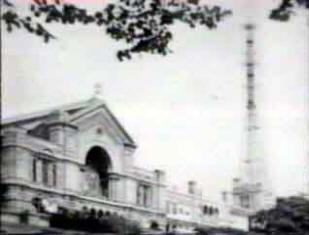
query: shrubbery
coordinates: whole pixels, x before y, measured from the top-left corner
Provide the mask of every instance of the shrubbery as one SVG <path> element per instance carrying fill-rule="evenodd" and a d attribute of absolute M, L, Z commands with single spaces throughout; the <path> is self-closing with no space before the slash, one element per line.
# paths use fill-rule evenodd
<path fill-rule="evenodd" d="M 134 221 L 129 220 L 117 215 L 106 214 L 96 215 L 89 213 L 85 213 L 74 211 L 76 212 L 69 212 L 65 210 L 60 213 L 53 214 L 50 219 L 50 225 L 57 228 L 89 232 L 104 233 L 129 234 L 136 235 L 140 234 L 140 228 L 138 223 Z"/>
<path fill-rule="evenodd" d="M 309 200 L 302 197 L 291 197 L 287 198 L 278 198 L 276 204 L 272 209 L 260 211 L 254 215 L 250 217 L 249 221 L 250 227 L 248 232 L 241 231 L 227 228 L 199 228 L 196 230 L 199 235 L 254 235 L 309 235 Z"/>
<path fill-rule="evenodd" d="M 200 227 L 200 228 L 195 229 L 198 235 L 247 235 L 248 233 L 244 231 L 239 230 L 230 228 L 204 228 Z"/>
<path fill-rule="evenodd" d="M 255 215 L 250 218 L 250 232 L 258 232 L 262 234 L 285 235 L 309 235 L 309 200 L 302 197 L 290 197 L 288 198 L 282 198 L 278 199 L 275 207 L 269 210 L 259 212 Z"/>
<path fill-rule="evenodd" d="M 261 211 L 250 217 L 249 221 L 250 227 L 248 232 L 227 228 L 197 228 L 196 230 L 199 235 L 214 235 L 218 234 L 222 235 L 226 234 L 233 235 L 309 235 L 309 200 L 302 197 L 290 197 L 288 198 L 278 198 L 275 206 L 268 210 Z M 91 232 L 107 232 L 119 234 L 132 234 L 136 235 L 140 234 L 140 228 L 137 222 L 131 221 L 119 216 L 115 215 L 99 213 L 94 214 L 90 212 L 87 213 L 62 211 L 64 212 L 52 216 L 50 222 L 52 226 L 65 229 L 76 230 Z M 158 223 L 154 221 L 151 226 L 153 230 L 158 227 Z"/>

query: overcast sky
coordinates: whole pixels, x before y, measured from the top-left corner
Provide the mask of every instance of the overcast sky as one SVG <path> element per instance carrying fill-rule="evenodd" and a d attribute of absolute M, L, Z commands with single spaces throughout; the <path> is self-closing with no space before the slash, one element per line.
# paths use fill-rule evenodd
<path fill-rule="evenodd" d="M 90 98 L 93 94 L 94 83 L 101 83 L 104 91 L 103 96 L 109 106 L 138 144 L 136 155 L 136 164 L 150 169 L 161 168 L 167 171 L 169 182 L 181 186 L 191 179 L 196 180 L 210 198 L 217 198 L 222 190 L 230 190 L 232 178 L 240 174 L 239 162 L 245 157 L 245 106 L 246 102 L 245 83 L 245 33 L 242 25 L 248 21 L 248 14 L 257 25 L 256 36 L 256 60 L 257 96 L 259 124 L 261 128 L 261 150 L 266 159 L 274 190 L 277 195 L 288 195 L 303 191 L 305 187 L 305 176 L 304 165 L 308 152 L 308 123 L 306 119 L 306 107 L 308 107 L 308 44 L 308 29 L 304 15 L 296 16 L 288 23 L 273 22 L 267 19 L 270 8 L 276 5 L 278 1 L 263 0 L 258 2 L 241 0 L 207 1 L 221 4 L 233 10 L 234 15 L 221 23 L 218 29 L 211 31 L 202 28 L 193 31 L 186 26 L 179 24 L 174 27 L 175 38 L 171 46 L 175 53 L 165 57 L 152 55 L 135 56 L 133 60 L 120 63 L 115 57 L 116 50 L 122 45 L 109 39 L 100 28 L 78 26 L 51 26 L 52 32 L 59 38 L 46 45 L 38 38 L 21 31 L 11 34 L 3 32 L 2 59 L 2 116 L 6 117 Z"/>

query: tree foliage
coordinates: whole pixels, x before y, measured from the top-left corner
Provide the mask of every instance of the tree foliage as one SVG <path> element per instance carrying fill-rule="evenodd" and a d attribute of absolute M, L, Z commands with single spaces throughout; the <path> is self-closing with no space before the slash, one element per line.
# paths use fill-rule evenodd
<path fill-rule="evenodd" d="M 309 0 L 282 0 L 280 4 L 277 8 L 272 10 L 270 16 L 271 19 L 282 21 L 287 21 L 290 19 L 291 15 L 295 14 L 297 8 L 303 7 L 304 8 L 307 10 L 309 10 Z"/>
<path fill-rule="evenodd" d="M 197 232 L 197 235 L 248 235 L 248 232 L 236 229 L 224 227 L 199 227 L 194 230 Z"/>
<path fill-rule="evenodd" d="M 104 27 L 106 34 L 115 40 L 125 42 L 127 47 L 117 52 L 117 57 L 120 61 L 131 58 L 133 53 L 145 53 L 165 55 L 171 52 L 169 45 L 174 36 L 171 27 L 177 22 L 181 22 L 193 28 L 197 26 L 202 26 L 208 29 L 212 29 L 216 28 L 219 22 L 227 16 L 232 14 L 231 10 L 223 9 L 219 6 L 210 6 L 201 4 L 198 0 L 120 0 L 114 3 L 107 1 L 102 9 L 90 13 L 89 10 L 79 7 L 78 4 L 72 4 L 66 3 L 62 0 L 30 0 L 28 15 L 22 16 L 17 12 L 15 6 L 8 0 L 0 0 L 3 10 L 1 18 L 5 23 L 7 31 L 11 32 L 17 29 L 23 29 L 30 33 L 41 37 L 46 44 L 52 39 L 57 39 L 48 29 L 48 24 L 76 24 L 87 25 L 91 24 L 100 27 Z M 282 21 L 288 21 L 293 14 L 295 14 L 297 8 L 302 7 L 309 10 L 309 0 L 282 0 L 277 8 L 273 9 L 269 15 L 270 19 Z"/>
<path fill-rule="evenodd" d="M 258 232 L 262 234 L 285 235 L 309 235 L 309 200 L 301 197 L 291 197 L 289 198 L 284 198 L 278 199 L 275 207 L 269 210 L 261 211 L 256 214 L 250 218 L 250 230 L 253 232 Z"/>
<path fill-rule="evenodd" d="M 287 198 L 278 198 L 276 205 L 272 208 L 268 210 L 263 210 L 258 212 L 254 215 L 249 217 L 249 232 L 226 228 L 200 228 L 196 229 L 199 235 L 214 235 L 218 234 L 235 235 L 309 235 L 309 200 L 302 197 L 291 197 Z"/>
<path fill-rule="evenodd" d="M 106 3 L 104 8 L 95 12 L 91 13 L 86 9 L 80 8 L 76 5 L 63 2 L 59 0 L 33 0 L 29 7 L 30 9 L 28 16 L 22 17 L 16 12 L 13 5 L 6 0 L 2 0 L 6 8 L 1 18 L 6 22 L 7 31 L 11 32 L 16 29 L 24 29 L 28 32 L 34 34 L 43 38 L 46 43 L 55 38 L 46 28 L 47 24 L 55 23 L 62 24 L 93 24 L 99 27 L 105 27 L 105 31 L 112 39 L 124 41 L 129 47 L 118 51 L 117 56 L 120 61 L 126 58 L 130 59 L 132 54 L 144 52 L 148 53 L 165 55 L 171 52 L 169 45 L 173 37 L 171 27 L 176 21 L 184 23 L 193 28 L 199 25 L 209 29 L 214 29 L 221 20 L 232 13 L 218 6 L 211 7 L 199 4 L 199 0 L 188 0 L 188 2 L 182 2 L 175 0 L 168 1 L 158 0 L 120 0 L 116 3 Z"/>

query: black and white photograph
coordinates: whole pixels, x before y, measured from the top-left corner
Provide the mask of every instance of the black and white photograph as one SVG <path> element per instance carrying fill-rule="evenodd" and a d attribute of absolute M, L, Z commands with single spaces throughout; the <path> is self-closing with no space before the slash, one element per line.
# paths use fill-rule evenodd
<path fill-rule="evenodd" d="M 0 234 L 67 235 L 101 234 L 106 235 L 309 235 L 309 0 L 0 0 L 1 41 L 1 124 L 0 185 Z"/>

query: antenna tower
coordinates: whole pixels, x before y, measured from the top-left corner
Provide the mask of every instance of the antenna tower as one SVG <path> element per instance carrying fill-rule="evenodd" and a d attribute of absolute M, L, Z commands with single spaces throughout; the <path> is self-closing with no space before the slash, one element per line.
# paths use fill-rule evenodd
<path fill-rule="evenodd" d="M 247 151 L 244 159 L 242 162 L 242 174 L 240 178 L 235 180 L 233 189 L 234 201 L 242 208 L 246 210 L 248 214 L 253 213 L 261 209 L 268 208 L 272 203 L 272 196 L 269 190 L 270 182 L 268 178 L 267 166 L 264 160 L 263 143 L 261 133 L 261 129 L 258 124 L 257 115 L 255 69 L 255 64 L 254 57 L 255 53 L 254 48 L 254 36 L 255 24 L 249 23 L 244 26 L 247 33 L 246 44 L 246 93 L 247 97 L 246 106 L 247 117 L 246 134 L 246 142 Z"/>

